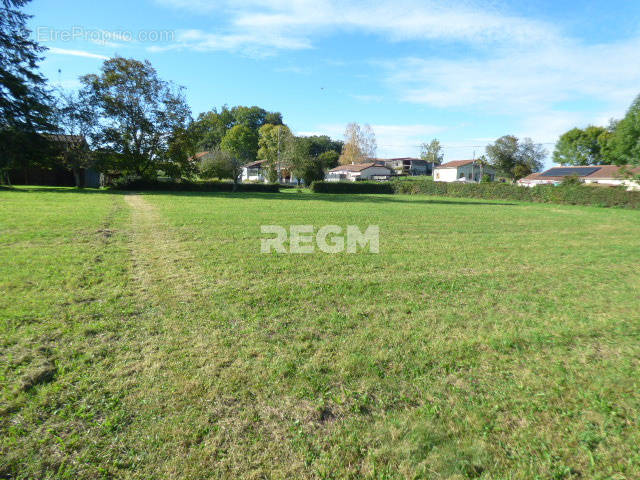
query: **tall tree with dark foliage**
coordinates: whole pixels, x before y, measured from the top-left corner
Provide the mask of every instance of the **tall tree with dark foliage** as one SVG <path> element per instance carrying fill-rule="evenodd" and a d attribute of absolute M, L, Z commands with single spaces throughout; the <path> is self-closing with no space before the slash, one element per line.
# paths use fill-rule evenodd
<path fill-rule="evenodd" d="M 126 173 L 153 178 L 160 170 L 175 176 L 181 175 L 181 165 L 187 163 L 189 153 L 187 148 L 172 148 L 173 142 L 179 139 L 181 143 L 185 139 L 183 134 L 191 119 L 191 112 L 182 93 L 181 89 L 161 79 L 150 63 L 117 57 L 104 61 L 100 74 L 91 74 L 80 77 L 84 87 L 83 91 L 100 118 L 99 133 L 96 137 L 96 145 L 102 152 L 110 152 L 113 158 L 119 159 L 110 167 Z"/>
<path fill-rule="evenodd" d="M 14 168 L 25 167 L 47 147 L 47 142 L 38 134 L 53 129 L 49 122 L 50 106 L 50 98 L 46 86 L 46 79 L 38 72 L 38 65 L 46 49 L 30 38 L 30 32 L 25 22 L 31 17 L 21 10 L 30 0 L 0 0 L 0 182 L 9 182 L 8 171 Z"/>
<path fill-rule="evenodd" d="M 491 163 L 500 173 L 514 182 L 532 173 L 538 172 L 542 169 L 544 160 L 547 153 L 541 145 L 533 143 L 531 139 L 527 138 L 520 140 L 516 137 L 512 135 L 506 135 L 496 140 L 496 142 L 486 147 L 486 151 Z"/>

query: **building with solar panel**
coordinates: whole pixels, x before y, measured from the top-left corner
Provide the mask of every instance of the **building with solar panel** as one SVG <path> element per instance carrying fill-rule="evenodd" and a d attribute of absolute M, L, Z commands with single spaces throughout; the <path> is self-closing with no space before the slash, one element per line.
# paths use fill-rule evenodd
<path fill-rule="evenodd" d="M 569 166 L 555 167 L 540 173 L 535 173 L 519 180 L 517 183 L 522 186 L 532 187 L 538 185 L 543 185 L 547 184 L 558 185 L 568 176 L 574 176 L 579 178 L 583 183 L 587 184 L 607 186 L 625 186 L 629 190 L 640 190 L 640 183 L 632 177 L 640 175 L 640 167 L 608 165 L 598 165 L 596 166 Z"/>

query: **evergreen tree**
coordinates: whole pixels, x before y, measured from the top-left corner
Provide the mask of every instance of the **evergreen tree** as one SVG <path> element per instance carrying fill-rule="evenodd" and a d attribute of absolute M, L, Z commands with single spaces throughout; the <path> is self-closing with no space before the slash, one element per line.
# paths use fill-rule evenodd
<path fill-rule="evenodd" d="M 8 171 L 13 168 L 25 167 L 42 153 L 48 144 L 38 133 L 52 130 L 49 120 L 50 108 L 50 97 L 46 87 L 46 79 L 38 72 L 38 66 L 45 48 L 30 39 L 30 32 L 26 24 L 30 16 L 20 11 L 30 0 L 1 0 L 0 5 L 0 182 L 8 182 Z"/>

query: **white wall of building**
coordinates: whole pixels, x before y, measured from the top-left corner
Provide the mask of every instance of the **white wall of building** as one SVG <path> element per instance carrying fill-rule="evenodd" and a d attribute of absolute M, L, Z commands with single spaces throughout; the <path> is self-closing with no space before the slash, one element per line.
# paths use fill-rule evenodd
<path fill-rule="evenodd" d="M 434 171 L 434 181 L 449 182 L 453 182 L 457 180 L 457 174 L 458 170 L 455 168 L 436 168 Z"/>
<path fill-rule="evenodd" d="M 640 190 L 640 184 L 631 180 L 623 179 L 589 179 L 583 178 L 584 184 L 597 184 L 611 186 L 626 186 L 628 191 L 633 191 Z M 549 180 L 536 179 L 532 180 L 521 180 L 517 182 L 520 186 L 533 187 L 537 185 L 557 185 L 561 184 L 561 181 L 555 180 Z"/>
<path fill-rule="evenodd" d="M 495 169 L 487 166 L 483 167 L 476 165 L 469 164 L 454 168 L 436 168 L 434 171 L 434 181 L 449 182 L 453 182 L 461 180 L 463 177 L 466 181 L 475 182 L 481 182 L 483 175 L 491 175 L 495 177 Z"/>
<path fill-rule="evenodd" d="M 267 178 L 263 174 L 263 169 L 253 169 L 255 168 L 249 169 L 243 166 L 241 178 L 241 182 L 248 182 L 246 181 L 255 182 L 262 182 L 266 183 L 268 182 Z"/>
<path fill-rule="evenodd" d="M 335 170 L 325 177 L 327 181 L 339 181 L 344 180 L 348 181 L 369 180 L 375 177 L 387 177 L 391 175 L 391 172 L 388 168 L 379 166 L 372 166 L 357 172 L 346 170 Z"/>
<path fill-rule="evenodd" d="M 640 190 L 640 184 L 632 180 L 624 179 L 586 179 L 585 177 L 584 181 L 588 184 L 598 184 L 616 186 L 626 186 L 628 191 Z"/>

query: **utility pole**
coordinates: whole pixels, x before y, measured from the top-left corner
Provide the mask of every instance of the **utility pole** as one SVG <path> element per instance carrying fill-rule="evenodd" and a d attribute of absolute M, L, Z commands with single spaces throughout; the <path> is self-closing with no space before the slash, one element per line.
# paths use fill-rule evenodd
<path fill-rule="evenodd" d="M 278 126 L 275 128 L 279 129 L 277 131 L 277 167 L 278 183 L 282 182 L 281 174 L 280 161 L 280 134 L 281 128 L 282 127 Z"/>
<path fill-rule="evenodd" d="M 474 177 L 475 171 L 475 153 L 476 153 L 474 149 L 473 151 L 472 168 L 471 177 L 471 181 L 475 181 L 475 175 Z"/>

